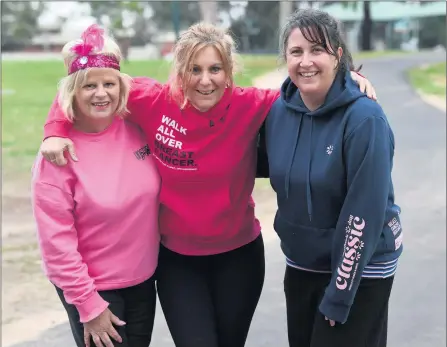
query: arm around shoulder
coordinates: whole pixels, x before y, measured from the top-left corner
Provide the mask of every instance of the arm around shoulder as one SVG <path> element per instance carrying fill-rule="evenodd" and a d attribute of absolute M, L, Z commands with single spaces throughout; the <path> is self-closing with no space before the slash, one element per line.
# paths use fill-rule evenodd
<path fill-rule="evenodd" d="M 257 153 L 257 161 L 256 174 L 256 178 L 269 178 L 269 165 L 267 152 L 266 139 L 265 129 L 266 125 L 264 121 L 258 134 Z"/>
<path fill-rule="evenodd" d="M 164 85 L 153 79 L 146 77 L 137 77 L 133 78 L 132 77 L 127 106 L 129 112 L 125 118 L 141 126 L 142 126 L 147 122 L 148 116 L 152 113 L 159 102 L 163 103 L 167 98 L 168 86 Z"/>
<path fill-rule="evenodd" d="M 165 87 L 155 80 L 145 77 L 138 77 L 130 79 L 129 94 L 127 105 L 129 112 L 127 119 L 140 125 L 153 107 L 155 103 L 163 94 Z M 68 137 L 68 133 L 73 124 L 68 118 L 64 112 L 59 102 L 59 97 L 57 94 L 50 108 L 44 127 L 44 140 L 50 137 Z"/>
<path fill-rule="evenodd" d="M 55 99 L 54 99 L 49 111 L 44 127 L 44 140 L 50 137 L 63 137 L 68 138 L 68 133 L 71 128 L 73 124 L 66 116 L 61 107 L 59 103 L 59 95 L 56 95 Z"/>

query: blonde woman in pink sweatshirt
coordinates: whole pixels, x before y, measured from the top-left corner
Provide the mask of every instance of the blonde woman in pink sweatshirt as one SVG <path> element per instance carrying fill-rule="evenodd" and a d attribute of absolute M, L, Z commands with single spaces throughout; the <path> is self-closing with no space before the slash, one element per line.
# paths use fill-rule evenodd
<path fill-rule="evenodd" d="M 33 207 L 45 273 L 54 286 L 68 314 L 72 332 L 77 346 L 98 346 L 147 347 L 150 343 L 154 320 L 156 300 L 154 274 L 157 264 L 159 245 L 158 221 L 160 178 L 144 137 L 138 128 L 120 117 L 125 113 L 129 90 L 130 78 L 120 72 L 121 53 L 116 43 L 104 35 L 103 29 L 92 26 L 84 32 L 82 39 L 67 43 L 62 52 L 68 73 L 59 85 L 59 102 L 74 125 L 70 131 L 70 137 L 76 144 L 77 151 L 82 153 L 83 160 L 59 167 L 48 162 L 39 155 L 33 169 Z"/>

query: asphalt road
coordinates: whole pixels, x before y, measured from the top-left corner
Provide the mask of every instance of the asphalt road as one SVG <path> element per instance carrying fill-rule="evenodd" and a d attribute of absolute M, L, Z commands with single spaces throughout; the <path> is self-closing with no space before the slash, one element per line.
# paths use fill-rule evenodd
<path fill-rule="evenodd" d="M 405 72 L 410 66 L 446 60 L 445 52 L 426 52 L 426 53 L 396 58 L 382 58 L 365 61 L 362 72 L 372 81 L 378 93 L 379 101 L 385 110 L 395 134 L 396 140 L 395 169 L 393 173 L 396 195 L 396 201 L 402 208 L 402 221 L 404 232 L 404 250 L 397 273 L 391 299 L 389 323 L 389 347 L 442 347 L 446 345 L 446 128 L 446 114 L 424 103 L 407 83 Z M 285 309 L 282 285 L 284 262 L 276 238 L 271 236 L 266 239 L 266 253 L 267 269 L 264 291 L 254 318 L 246 347 L 287 347 L 285 319 Z M 38 340 L 14 345 L 14 347 L 39 347 L 74 346 L 68 325 L 62 324 L 43 333 Z M 152 346 L 159 347 L 174 347 L 160 309 L 158 308 Z"/>

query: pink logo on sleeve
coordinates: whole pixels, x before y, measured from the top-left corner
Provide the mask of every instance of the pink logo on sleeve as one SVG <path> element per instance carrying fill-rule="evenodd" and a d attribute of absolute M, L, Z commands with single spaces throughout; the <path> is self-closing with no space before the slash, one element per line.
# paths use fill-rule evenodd
<path fill-rule="evenodd" d="M 358 263 L 361 257 L 361 253 L 364 246 L 364 242 L 361 239 L 363 235 L 363 230 L 366 224 L 364 220 L 358 217 L 354 217 L 351 215 L 348 221 L 348 225 L 346 228 L 346 234 L 342 264 L 338 267 L 337 272 L 336 287 L 340 290 L 351 289 L 353 283 L 353 279 L 355 276 L 357 271 Z"/>

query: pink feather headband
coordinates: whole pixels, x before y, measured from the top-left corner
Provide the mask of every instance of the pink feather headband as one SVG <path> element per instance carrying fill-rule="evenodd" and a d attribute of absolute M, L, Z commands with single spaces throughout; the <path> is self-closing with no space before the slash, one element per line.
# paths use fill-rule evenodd
<path fill-rule="evenodd" d="M 120 66 L 118 60 L 112 56 L 99 53 L 99 54 L 94 53 L 102 50 L 104 46 L 104 30 L 95 24 L 93 24 L 84 31 L 81 37 L 82 43 L 77 44 L 71 48 L 71 51 L 75 53 L 77 56 L 74 61 L 70 64 L 68 74 L 72 74 L 80 70 L 88 68 L 112 68 L 120 71 Z"/>

